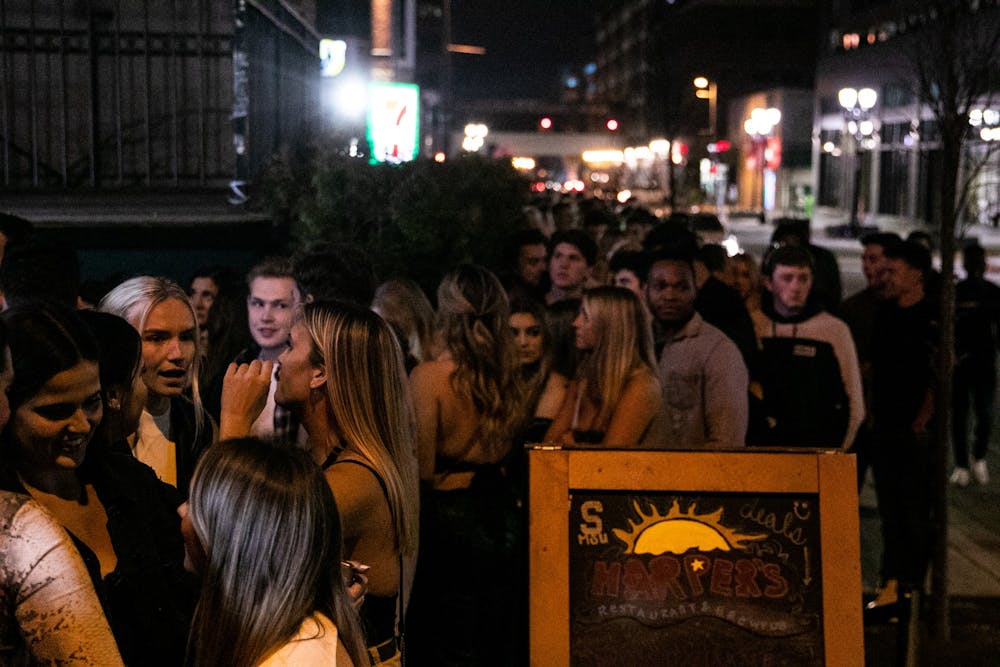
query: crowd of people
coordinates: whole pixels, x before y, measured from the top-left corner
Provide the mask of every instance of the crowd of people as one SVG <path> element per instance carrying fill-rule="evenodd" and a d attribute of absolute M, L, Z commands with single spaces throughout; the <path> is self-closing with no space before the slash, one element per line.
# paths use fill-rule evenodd
<path fill-rule="evenodd" d="M 0 657 L 39 663 L 166 665 L 309 665 L 414 664 L 525 664 L 527 657 L 527 565 L 525 445 L 540 442 L 583 447 L 678 449 L 809 447 L 856 452 L 860 480 L 871 464 L 884 528 L 883 587 L 872 606 L 886 605 L 923 584 L 930 550 L 929 443 L 934 417 L 937 278 L 926 245 L 881 232 L 862 239 L 867 289 L 844 300 L 835 259 L 809 241 L 808 224 L 779 220 L 766 256 L 736 255 L 700 240 L 679 215 L 661 221 L 644 209 L 569 200 L 546 212 L 532 209 L 512 234 L 505 267 L 454 266 L 428 296 L 406 275 L 379 283 L 363 260 L 343 247 L 319 243 L 261 261 L 242 275 L 231 267 L 203 267 L 185 285 L 148 274 L 129 277 L 99 293 L 82 289 L 73 249 L 36 243 L 21 220 L 0 219 L 0 281 L 5 309 L 0 324 Z M 985 453 L 991 426 L 1000 290 L 986 280 L 982 248 L 966 249 L 966 279 L 959 283 L 953 483 L 988 482 Z M 977 420 L 969 462 L 966 416 L 971 405 Z"/>

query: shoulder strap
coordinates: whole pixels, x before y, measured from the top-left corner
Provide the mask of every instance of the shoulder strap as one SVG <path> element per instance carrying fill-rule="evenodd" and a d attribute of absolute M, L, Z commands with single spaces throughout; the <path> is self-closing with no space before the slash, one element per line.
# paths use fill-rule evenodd
<path fill-rule="evenodd" d="M 381 476 L 372 465 L 365 461 L 351 458 L 340 458 L 327 465 L 323 469 L 346 463 L 357 465 L 369 470 L 376 479 L 390 508 L 390 513 L 394 514 L 389 498 L 387 487 Z"/>

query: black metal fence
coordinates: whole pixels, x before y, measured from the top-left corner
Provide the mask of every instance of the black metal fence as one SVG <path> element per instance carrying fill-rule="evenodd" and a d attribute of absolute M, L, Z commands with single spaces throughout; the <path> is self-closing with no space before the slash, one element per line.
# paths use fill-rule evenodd
<path fill-rule="evenodd" d="M 9 189 L 115 188 L 133 186 L 162 188 L 211 186 L 250 179 L 275 150 L 304 134 L 304 126 L 315 108 L 319 37 L 285 0 L 236 0 L 232 4 L 215 0 L 0 0 L 0 184 Z"/>

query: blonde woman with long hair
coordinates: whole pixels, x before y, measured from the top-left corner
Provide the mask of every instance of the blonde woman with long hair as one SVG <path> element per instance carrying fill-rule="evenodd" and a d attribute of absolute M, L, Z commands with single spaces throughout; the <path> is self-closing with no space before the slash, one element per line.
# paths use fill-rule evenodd
<path fill-rule="evenodd" d="M 322 473 L 305 451 L 272 442 L 249 438 L 222 442 L 205 452 L 192 479 L 189 502 L 180 510 L 187 557 L 186 566 L 202 576 L 202 586 L 189 640 L 188 663 L 197 666 L 236 665 L 274 667 L 290 665 L 361 666 L 368 664 L 360 623 L 338 568 L 330 565 L 341 561 L 342 539 L 336 504 Z"/>
<path fill-rule="evenodd" d="M 438 313 L 446 350 L 436 360 L 422 363 L 410 375 L 417 413 L 420 478 L 426 489 L 422 497 L 422 551 L 414 590 L 413 623 L 421 626 L 413 632 L 412 654 L 417 664 L 503 664 L 518 662 L 522 629 L 514 624 L 521 615 L 516 591 L 524 584 L 518 579 L 520 518 L 506 463 L 516 435 L 523 422 L 524 402 L 517 359 L 510 328 L 508 299 L 497 277 L 481 267 L 465 265 L 446 275 L 437 291 Z"/>
<path fill-rule="evenodd" d="M 289 346 L 278 358 L 279 367 L 275 401 L 300 419 L 308 435 L 307 448 L 314 461 L 321 466 L 339 507 L 347 559 L 368 565 L 368 589 L 360 609 L 369 650 L 379 662 L 398 661 L 402 614 L 405 610 L 417 546 L 419 505 L 412 408 L 399 344 L 389 325 L 372 311 L 347 302 L 308 302 L 292 325 Z M 271 372 L 271 362 L 255 361 L 242 367 L 230 366 L 225 383 L 222 408 L 222 431 L 225 436 L 246 435 L 264 402 Z"/>
<path fill-rule="evenodd" d="M 416 283 L 408 279 L 396 278 L 382 283 L 376 290 L 372 303 L 372 310 L 382 316 L 396 331 L 404 348 L 404 355 L 407 368 L 411 369 L 421 362 L 434 359 L 438 351 L 435 336 L 434 310 L 427 297 Z"/>
<path fill-rule="evenodd" d="M 142 378 L 149 391 L 137 432 L 128 439 L 135 457 L 154 469 L 160 479 L 186 494 L 193 471 L 199 456 L 215 440 L 215 424 L 202 406 L 198 377 L 201 353 L 196 313 L 185 290 L 168 278 L 140 276 L 125 281 L 110 291 L 100 302 L 99 310 L 122 317 L 139 332 L 142 342 Z"/>
<path fill-rule="evenodd" d="M 660 438 L 659 419 L 662 408 L 661 388 L 657 376 L 649 318 L 636 295 L 626 288 L 609 286 L 590 289 L 584 293 L 579 313 L 573 324 L 576 331 L 576 345 L 585 355 L 570 386 L 559 412 L 545 437 L 546 441 L 567 444 L 585 443 L 619 447 L 653 444 Z"/>

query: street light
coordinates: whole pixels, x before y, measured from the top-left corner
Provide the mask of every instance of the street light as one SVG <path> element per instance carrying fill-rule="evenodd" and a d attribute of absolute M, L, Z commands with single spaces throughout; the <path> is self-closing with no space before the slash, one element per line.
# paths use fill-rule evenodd
<path fill-rule="evenodd" d="M 842 108 L 847 131 L 852 140 L 851 153 L 853 176 L 851 180 L 850 213 L 849 229 L 852 237 L 858 236 L 860 229 L 858 210 L 860 187 L 862 149 L 870 149 L 874 147 L 877 135 L 871 113 L 877 102 L 877 92 L 870 88 L 856 89 L 849 87 L 838 90 L 838 102 Z"/>
<path fill-rule="evenodd" d="M 477 152 L 484 146 L 486 137 L 489 131 L 487 125 L 480 123 L 470 123 L 465 126 L 462 147 L 466 152 Z"/>
<path fill-rule="evenodd" d="M 750 117 L 744 123 L 744 130 L 750 138 L 754 151 L 754 158 L 756 162 L 756 171 L 759 175 L 760 182 L 758 190 L 761 198 L 760 202 L 762 221 L 766 210 L 766 191 L 765 168 L 769 158 L 768 154 L 771 150 L 768 146 L 769 140 L 781 119 L 781 111 L 773 107 L 765 109 L 760 107 L 752 109 Z"/>
<path fill-rule="evenodd" d="M 717 86 L 715 82 L 709 81 L 705 76 L 698 76 L 692 81 L 696 89 L 696 96 L 700 99 L 707 99 L 709 104 L 709 126 L 707 134 L 712 137 L 715 136 L 717 128 Z"/>

